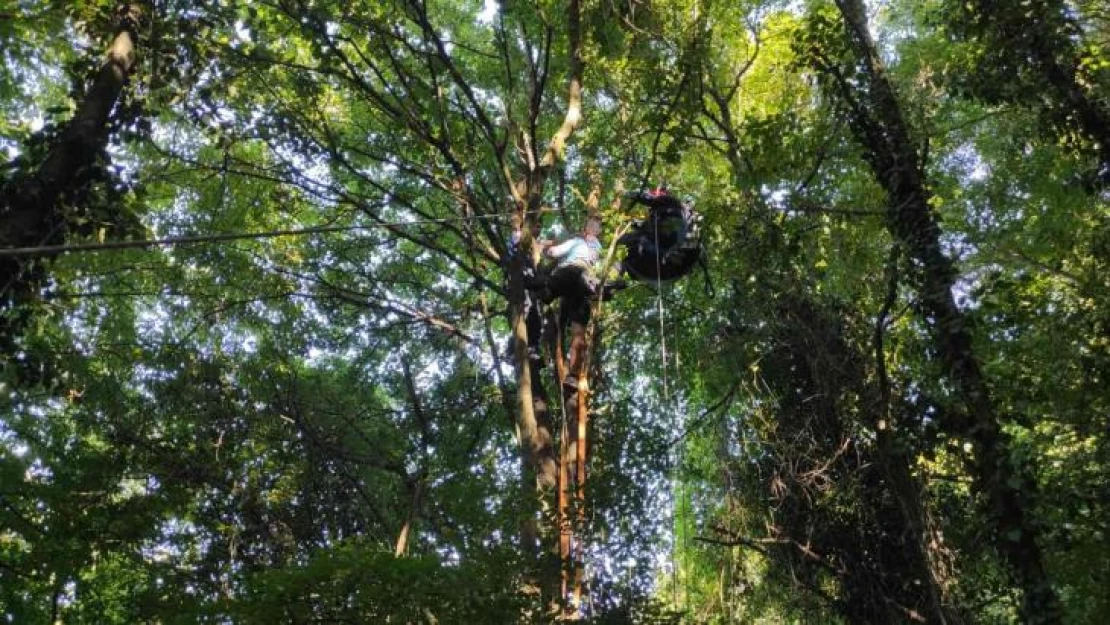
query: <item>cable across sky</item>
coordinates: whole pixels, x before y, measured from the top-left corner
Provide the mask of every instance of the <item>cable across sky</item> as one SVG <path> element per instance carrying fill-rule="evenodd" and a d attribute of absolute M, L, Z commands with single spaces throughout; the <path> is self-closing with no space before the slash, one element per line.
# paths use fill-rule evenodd
<path fill-rule="evenodd" d="M 50 256 L 68 253 L 79 253 L 129 249 L 143 249 L 157 247 L 240 240 L 275 238 L 285 236 L 299 236 L 387 228 L 399 228 L 422 225 L 487 220 L 504 219 L 508 216 L 500 214 L 453 218 L 418 220 L 342 226 L 336 225 L 274 230 L 255 232 L 233 232 L 133 240 L 103 242 L 99 243 L 81 243 L 5 248 L 0 248 L 0 258 L 21 258 Z"/>

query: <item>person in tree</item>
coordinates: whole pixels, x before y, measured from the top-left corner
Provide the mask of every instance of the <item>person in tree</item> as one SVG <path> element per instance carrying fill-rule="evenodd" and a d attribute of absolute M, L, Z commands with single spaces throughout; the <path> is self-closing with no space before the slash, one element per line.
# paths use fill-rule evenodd
<path fill-rule="evenodd" d="M 534 258 L 529 254 L 523 257 L 523 278 L 525 289 L 523 311 L 528 339 L 528 357 L 533 367 L 542 368 L 544 364 L 540 353 L 540 345 L 542 330 L 542 314 L 537 289 L 540 285 L 537 276 L 537 268 Z M 523 235 L 522 218 L 515 213 L 512 218 L 513 230 L 507 243 L 507 263 L 511 265 L 515 256 L 521 252 L 520 246 Z M 532 237 L 537 241 L 540 234 L 540 223 L 532 223 Z M 511 357 L 514 348 L 511 336 L 507 351 Z"/>
<path fill-rule="evenodd" d="M 551 296 L 560 298 L 560 325 L 570 330 L 571 341 L 569 351 L 568 375 L 563 384 L 573 387 L 577 385 L 578 366 L 584 361 L 586 328 L 591 315 L 591 299 L 597 286 L 593 273 L 600 258 L 601 246 L 598 236 L 601 230 L 601 220 L 594 215 L 587 218 L 582 234 L 556 245 L 549 241 L 542 242 L 545 256 L 554 260 L 556 264 L 548 280 L 548 289 Z"/>
<path fill-rule="evenodd" d="M 632 229 L 616 242 L 628 251 L 620 269 L 635 279 L 647 282 L 674 280 L 688 274 L 699 262 L 705 270 L 703 253 L 698 230 L 700 218 L 688 202 L 683 201 L 671 194 L 664 184 L 653 190 L 628 194 L 633 202 L 645 205 L 648 209 L 648 217 L 634 225 Z"/>
<path fill-rule="evenodd" d="M 689 219 L 690 208 L 670 193 L 666 185 L 662 184 L 654 190 L 632 194 L 631 199 L 648 207 L 649 213 L 647 220 L 638 224 L 635 229 L 636 241 L 641 247 L 639 251 L 644 254 L 659 254 L 676 246 L 683 238 L 685 227 Z"/>

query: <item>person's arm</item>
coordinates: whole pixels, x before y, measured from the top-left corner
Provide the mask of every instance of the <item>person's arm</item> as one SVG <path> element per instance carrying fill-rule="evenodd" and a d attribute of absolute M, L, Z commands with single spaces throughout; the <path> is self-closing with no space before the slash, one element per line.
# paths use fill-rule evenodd
<path fill-rule="evenodd" d="M 572 238 L 560 244 L 549 247 L 545 250 L 546 256 L 553 258 L 561 258 L 570 252 L 573 248 L 577 240 Z"/>

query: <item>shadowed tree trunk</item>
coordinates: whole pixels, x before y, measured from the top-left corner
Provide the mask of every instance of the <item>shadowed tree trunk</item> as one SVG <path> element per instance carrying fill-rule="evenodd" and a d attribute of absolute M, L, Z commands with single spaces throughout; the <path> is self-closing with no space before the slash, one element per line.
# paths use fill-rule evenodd
<path fill-rule="evenodd" d="M 865 384 L 864 355 L 855 351 L 842 337 L 840 328 L 815 301 L 802 292 L 785 295 L 775 322 L 777 352 L 791 362 L 782 369 L 784 397 L 796 392 L 795 377 L 811 391 L 801 395 L 816 398 L 797 412 L 813 415 L 822 414 L 823 425 L 818 429 L 826 438 L 810 438 L 815 464 L 835 468 L 846 482 L 846 491 L 865 486 L 874 497 L 857 505 L 868 512 L 855 521 L 865 531 L 872 531 L 875 519 L 883 520 L 871 553 L 854 539 L 837 536 L 837 527 L 813 520 L 824 511 L 786 496 L 798 509 L 793 521 L 780 526 L 786 536 L 813 539 L 816 557 L 798 551 L 794 542 L 764 551 L 778 556 L 783 568 L 798 567 L 805 572 L 801 579 L 818 575 L 822 569 L 839 577 L 846 591 L 843 600 L 834 602 L 834 607 L 853 622 L 887 623 L 905 620 L 950 625 L 964 623 L 946 590 L 935 554 L 943 546 L 932 534 L 920 481 L 911 472 L 912 457 L 897 452 L 888 412 L 892 402 L 881 337 L 892 302 L 885 303 L 874 335 L 877 376 L 881 381 L 877 394 Z M 740 69 L 731 89 L 723 89 L 711 80 L 704 83 L 706 99 L 703 112 L 725 138 L 718 149 L 729 162 L 735 187 L 743 189 L 746 168 L 738 126 L 731 113 L 741 76 L 751 67 L 751 61 Z M 847 434 L 850 410 L 840 404 L 843 394 L 871 398 L 863 421 L 876 432 L 877 448 L 857 445 Z M 781 439 L 790 439 L 789 431 L 805 439 L 811 435 L 787 397 L 780 404 Z M 900 553 L 896 561 L 886 562 L 876 571 L 873 552 Z M 765 211 L 760 198 L 751 190 L 745 192 L 749 203 Z M 891 298 L 898 275 L 890 275 Z"/>
<path fill-rule="evenodd" d="M 923 581 L 921 587 L 927 622 L 948 625 L 961 625 L 965 620 L 949 594 L 946 574 L 949 569 L 939 529 L 930 517 L 924 485 L 914 475 L 912 469 L 914 462 L 912 455 L 898 444 L 897 429 L 901 420 L 892 410 L 893 394 L 886 363 L 885 344 L 885 329 L 896 301 L 899 282 L 898 264 L 900 251 L 896 246 L 890 256 L 887 267 L 887 290 L 882 308 L 876 320 L 872 341 L 878 388 L 878 408 L 877 421 L 874 425 L 878 452 L 878 464 L 882 471 L 886 487 L 893 495 L 901 511 L 901 517 L 905 524 L 904 531 L 910 535 L 909 546 L 912 550 L 906 555 L 916 576 Z"/>
<path fill-rule="evenodd" d="M 779 455 L 769 487 L 778 509 L 768 549 L 810 589 L 821 588 L 824 575 L 836 578 L 841 591 L 832 605 L 851 623 L 880 623 L 913 622 L 956 625 L 963 619 L 947 599 L 930 557 L 926 539 L 929 529 L 921 500 L 922 488 L 910 471 L 910 458 L 896 451 L 889 423 L 882 422 L 886 411 L 879 405 L 889 397 L 866 382 L 865 357 L 845 339 L 837 311 L 822 308 L 803 294 L 783 293 L 772 348 L 764 360 L 767 380 L 778 396 L 778 413 L 774 447 Z M 855 398 L 862 398 L 878 441 L 875 446 L 860 442 L 851 432 L 851 414 L 858 411 Z M 822 497 L 832 493 L 866 492 L 849 515 Z"/>
<path fill-rule="evenodd" d="M 1085 45 L 1085 36 L 1075 8 L 1062 0 L 1029 0 L 1018 5 L 1000 0 L 973 0 L 959 3 L 951 25 L 955 30 L 978 40 L 983 47 L 991 49 L 990 62 L 999 64 L 987 70 L 999 73 L 985 80 L 985 88 L 973 83 L 970 91 L 993 101 L 998 100 L 997 92 L 991 87 L 991 83 L 1009 78 L 1016 81 L 1017 97 L 1038 107 L 1058 130 L 1076 129 L 1092 141 L 1099 161 L 1099 173 L 1103 184 L 1110 184 L 1110 108 L 1105 98 L 1098 98 L 1096 70 L 1085 69 L 1080 49 Z M 1008 98 L 1015 97 L 1012 91 L 1004 91 Z"/>
<path fill-rule="evenodd" d="M 888 196 L 888 228 L 917 267 L 916 286 L 920 309 L 948 378 L 965 406 L 966 415 L 942 419 L 939 425 L 951 435 L 973 443 L 971 466 L 976 488 L 987 500 L 996 548 L 1012 569 L 1024 594 L 1022 610 L 1024 623 L 1060 623 L 1060 605 L 1045 570 L 1043 557 L 1037 542 L 1038 527 L 1032 515 L 1036 486 L 1031 468 L 1009 455 L 1009 439 L 1001 427 L 985 376 L 975 355 L 966 317 L 957 307 L 952 292 L 956 276 L 952 261 L 941 248 L 939 224 L 930 207 L 931 196 L 924 179 L 923 162 L 910 137 L 909 129 L 885 68 L 867 28 L 866 13 L 861 0 L 835 0 L 843 17 L 846 36 L 861 68 L 856 85 L 841 70 L 823 58 L 816 59 L 817 68 L 831 78 L 848 109 L 849 123 L 876 177 Z"/>
<path fill-rule="evenodd" d="M 91 171 L 103 153 L 108 139 L 108 119 L 135 64 L 135 55 L 141 11 L 137 4 L 129 3 L 119 7 L 115 36 L 107 52 L 107 57 L 72 118 L 52 146 L 42 164 L 31 174 L 12 183 L 0 192 L 0 245 L 7 247 L 35 246 L 62 242 L 67 224 L 64 207 L 67 198 L 82 190 L 91 180 Z M 33 261 L 3 258 L 0 264 L 0 344 L 9 346 L 25 321 L 25 314 L 17 309 L 38 286 L 44 275 L 41 265 Z"/>

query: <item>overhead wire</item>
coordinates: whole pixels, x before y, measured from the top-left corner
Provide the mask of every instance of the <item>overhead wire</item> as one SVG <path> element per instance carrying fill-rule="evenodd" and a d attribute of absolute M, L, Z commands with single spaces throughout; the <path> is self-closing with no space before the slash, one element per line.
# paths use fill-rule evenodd
<path fill-rule="evenodd" d="M 131 240 L 126 240 L 90 243 L 80 243 L 0 248 L 0 258 L 31 258 L 73 253 L 91 253 L 116 250 L 137 249 L 240 240 L 255 240 L 272 238 L 382 229 L 392 229 L 424 225 L 505 219 L 507 215 L 491 214 L 452 218 L 411 220 L 352 225 L 331 225 L 300 228 L 287 228 L 253 232 L 231 232 Z"/>
<path fill-rule="evenodd" d="M 0 297 L 6 296 L 10 289 L 17 284 L 20 278 L 21 271 L 14 271 L 0 288 Z M 55 222 L 48 232 L 39 240 L 39 246 L 43 246 L 44 242 L 49 240 L 56 235 L 62 226 L 62 223 Z"/>

